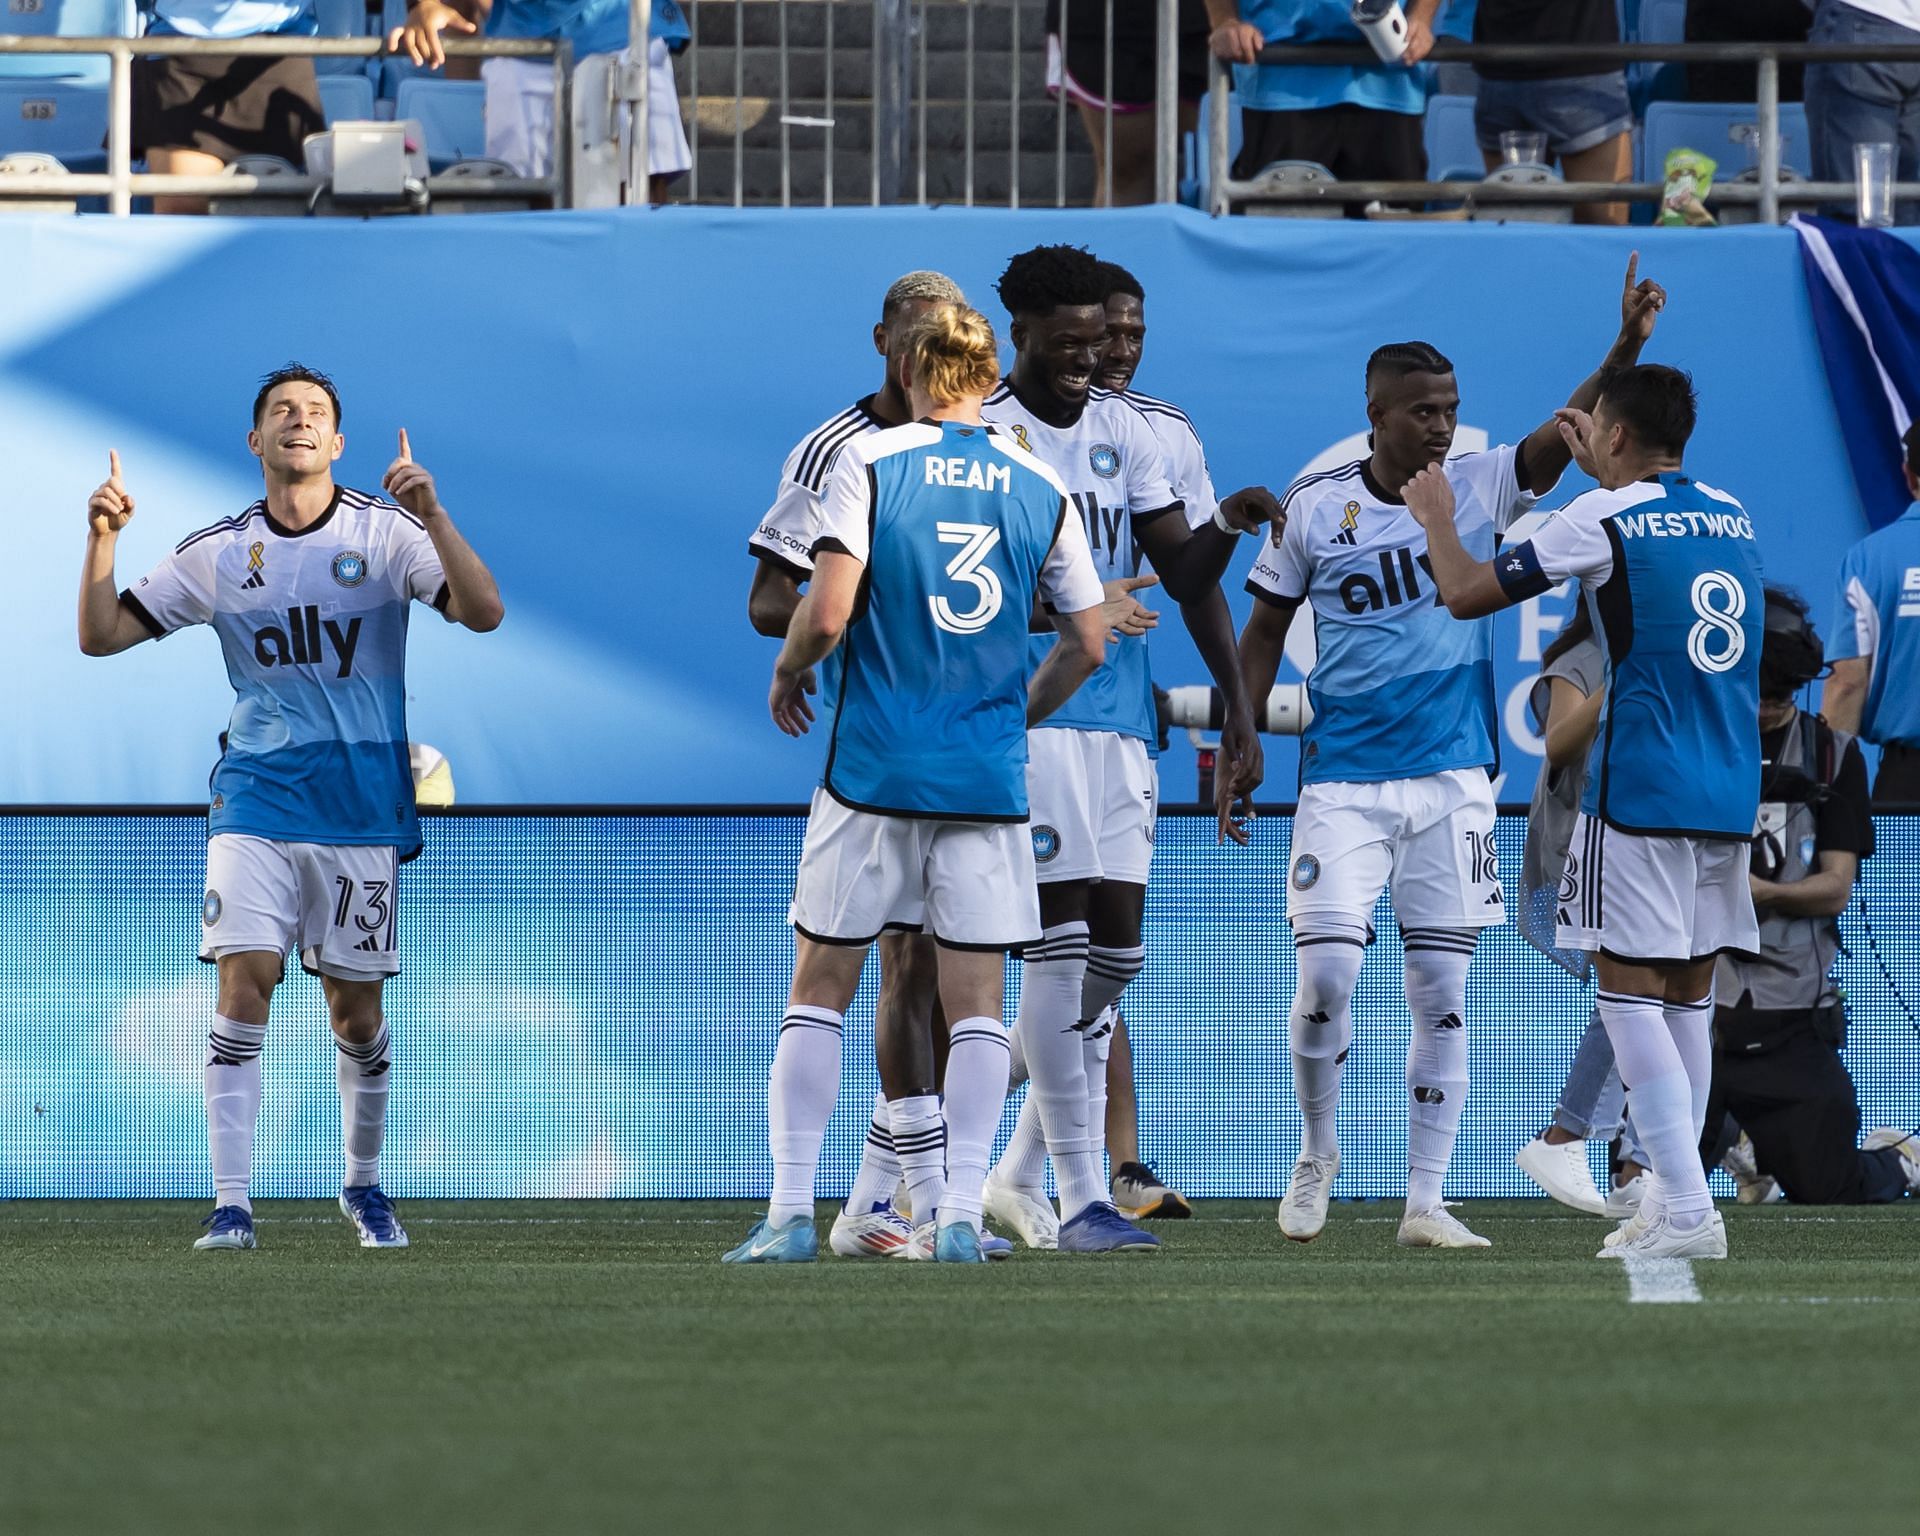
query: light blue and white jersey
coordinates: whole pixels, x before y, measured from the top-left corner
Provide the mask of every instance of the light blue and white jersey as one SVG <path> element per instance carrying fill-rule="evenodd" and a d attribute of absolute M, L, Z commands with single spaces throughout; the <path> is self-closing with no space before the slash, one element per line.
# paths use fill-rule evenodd
<path fill-rule="evenodd" d="M 497 0 L 488 17 L 486 35 L 505 38 L 566 39 L 572 44 L 576 60 L 593 54 L 621 52 L 628 45 L 630 8 L 625 0 Z M 653 0 L 650 17 L 649 37 L 666 42 L 671 52 L 684 50 L 691 36 L 686 16 L 675 0 Z"/>
<path fill-rule="evenodd" d="M 1160 445 L 1165 473 L 1175 496 L 1182 502 L 1189 527 L 1195 530 L 1212 520 L 1219 504 L 1202 443 L 1190 418 L 1175 404 L 1129 389 L 1122 397 L 1146 417 Z"/>
<path fill-rule="evenodd" d="M 313 0 L 155 0 L 148 35 L 174 35 L 205 38 L 230 38 L 271 34 L 310 36 L 318 33 L 318 22 Z"/>
<path fill-rule="evenodd" d="M 1145 563 L 1135 537 L 1136 524 L 1179 511 L 1180 503 L 1168 480 L 1159 441 L 1147 416 L 1122 395 L 1093 388 L 1078 420 L 1069 427 L 1053 427 L 1037 417 L 1004 382 L 986 401 L 982 413 L 1046 466 L 1065 488 L 1081 524 L 1102 582 L 1138 575 Z M 1112 732 L 1144 740 L 1152 751 L 1158 736 L 1147 640 L 1142 634 L 1109 642 L 1106 661 L 1063 707 L 1039 727 Z M 1032 664 L 1037 666 L 1057 640 L 1053 635 L 1032 637 Z"/>
<path fill-rule="evenodd" d="M 193 624 L 211 624 L 220 639 L 236 700 L 223 752 L 212 773 L 209 830 L 289 842 L 393 846 L 408 858 L 421 846 L 409 763 L 405 703 L 405 649 L 410 603 L 423 600 L 444 611 L 448 596 L 440 559 L 420 520 L 389 502 L 340 486 L 328 511 L 305 530 L 288 530 L 258 501 L 243 514 L 192 534 L 121 598 L 158 638 Z"/>
<path fill-rule="evenodd" d="M 1747 841 L 1753 836 L 1760 790 L 1759 677 L 1764 621 L 1761 562 L 1751 520 L 1736 499 L 1677 472 L 1616 489 L 1590 491 L 1544 521 L 1536 532 L 1500 555 L 1494 569 L 1506 594 L 1518 602 L 1571 578 L 1581 582 L 1607 657 L 1607 697 L 1590 760 L 1582 811 L 1625 833 Z"/>
<path fill-rule="evenodd" d="M 1371 483 L 1365 460 L 1300 478 L 1282 497 L 1288 519 L 1279 548 L 1264 540 L 1246 587 L 1258 599 L 1284 608 L 1309 603 L 1318 653 L 1306 682 L 1315 715 L 1302 740 L 1302 783 L 1393 781 L 1496 765 L 1499 736 L 1493 665 L 1493 620 L 1459 621 L 1447 613 L 1429 572 L 1425 534 L 1402 502 Z M 1446 460 L 1461 542 L 1479 560 L 1491 559 L 1498 536 L 1536 501 L 1520 484 L 1519 450 L 1511 444 Z"/>
<path fill-rule="evenodd" d="M 1920 505 L 1915 505 L 1899 519 L 1855 544 L 1842 560 L 1834 622 L 1826 651 L 1828 661 L 1865 657 L 1869 663 L 1869 682 L 1861 719 L 1861 736 L 1880 746 L 1920 747 L 1920 614 Z"/>
<path fill-rule="evenodd" d="M 840 647 L 845 654 L 823 786 L 834 798 L 857 810 L 929 819 L 1009 822 L 1026 820 L 1028 632 L 1036 597 L 1060 613 L 1098 607 L 1103 594 L 1079 524 L 1070 516 L 1064 489 L 1051 473 L 991 428 L 928 421 L 855 438 L 839 451 L 825 496 L 816 554 L 831 550 L 852 556 L 865 566 L 861 600 Z"/>

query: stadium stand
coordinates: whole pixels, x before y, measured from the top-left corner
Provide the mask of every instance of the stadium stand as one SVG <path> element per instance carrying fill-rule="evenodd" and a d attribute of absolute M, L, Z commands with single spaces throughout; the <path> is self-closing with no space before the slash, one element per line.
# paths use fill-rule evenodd
<path fill-rule="evenodd" d="M 23 0 L 11 0 L 0 22 L 0 32 L 25 36 L 135 36 L 136 12 L 131 0 Z M 0 79 L 27 78 L 56 78 L 105 82 L 110 68 L 105 55 L 74 55 L 0 56 Z M 27 146 L 0 143 L 0 152 Z"/>
<path fill-rule="evenodd" d="M 70 172 L 94 172 L 105 168 L 104 138 L 108 114 L 106 85 L 86 79 L 41 78 L 0 78 L 0 155 L 24 152 L 52 155 Z"/>
<path fill-rule="evenodd" d="M 375 97 L 372 81 L 364 74 L 346 75 L 321 73 L 318 80 L 323 109 L 329 126 L 338 121 L 372 119 L 375 115 Z"/>
<path fill-rule="evenodd" d="M 395 117 L 420 122 L 431 166 L 436 172 L 459 160 L 481 157 L 485 149 L 484 104 L 485 87 L 481 82 L 439 80 L 421 76 L 400 81 L 394 108 Z"/>
<path fill-rule="evenodd" d="M 1640 177 L 1649 181 L 1662 179 L 1665 157 L 1673 148 L 1691 148 L 1714 158 L 1723 168 L 1720 179 L 1729 179 L 1750 166 L 1747 152 L 1734 135 L 1756 124 L 1757 110 L 1753 104 L 1655 101 L 1648 106 L 1641 133 Z M 1781 103 L 1782 164 L 1809 179 L 1813 171 L 1805 106 L 1800 103 Z"/>

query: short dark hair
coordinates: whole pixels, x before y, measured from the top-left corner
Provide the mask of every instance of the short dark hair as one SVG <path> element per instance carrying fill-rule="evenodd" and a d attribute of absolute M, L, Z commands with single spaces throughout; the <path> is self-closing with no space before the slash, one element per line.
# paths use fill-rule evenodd
<path fill-rule="evenodd" d="M 1145 297 L 1144 290 L 1138 279 L 1129 271 L 1119 264 L 1102 260 L 1098 264 L 1102 284 L 1109 298 L 1116 294 L 1128 294 L 1144 303 Z"/>
<path fill-rule="evenodd" d="M 1644 448 L 1680 456 L 1694 429 L 1697 418 L 1697 400 L 1691 376 L 1685 371 L 1658 363 L 1603 368 L 1600 376 L 1599 401 L 1605 403 L 1609 414 Z"/>
<path fill-rule="evenodd" d="M 336 431 L 340 428 L 342 416 L 339 396 L 333 381 L 323 373 L 299 362 L 290 362 L 263 377 L 254 402 L 252 420 L 257 429 L 269 396 L 274 388 L 288 383 L 309 383 L 317 386 L 325 392 L 332 406 Z"/>
<path fill-rule="evenodd" d="M 1903 438 L 1904 460 L 1907 469 L 1917 477 L 1920 477 L 1920 421 L 1910 426 Z"/>
<path fill-rule="evenodd" d="M 1453 362 L 1431 344 L 1421 341 L 1410 341 L 1381 346 L 1370 355 L 1366 368 L 1365 381 L 1369 391 L 1377 377 L 1388 376 L 1397 379 L 1416 373 L 1447 375 L 1456 372 Z"/>
<path fill-rule="evenodd" d="M 1769 584 L 1764 587 L 1764 609 L 1760 685 L 1761 698 L 1771 700 L 1788 700 L 1803 686 L 1825 674 L 1824 648 L 1812 620 L 1808 602 L 1793 588 Z"/>
<path fill-rule="evenodd" d="M 997 283 L 997 292 L 1010 315 L 1041 314 L 1062 307 L 1103 307 L 1107 292 L 1100 262 L 1084 248 L 1061 244 L 1036 247 L 1013 257 Z"/>

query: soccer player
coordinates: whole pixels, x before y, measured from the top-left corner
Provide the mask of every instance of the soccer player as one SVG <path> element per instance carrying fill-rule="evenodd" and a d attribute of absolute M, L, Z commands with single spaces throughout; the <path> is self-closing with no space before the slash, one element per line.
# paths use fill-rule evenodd
<path fill-rule="evenodd" d="M 1143 287 L 1134 275 L 1114 262 L 1099 262 L 1109 339 L 1095 376 L 1096 386 L 1124 399 L 1145 417 L 1159 444 L 1171 489 L 1182 502 L 1191 527 L 1210 523 L 1217 500 L 1202 446 L 1191 420 L 1178 407 L 1130 388 L 1143 355 L 1146 330 Z M 1140 1159 L 1137 1108 L 1131 1042 L 1117 996 L 1102 1016 L 1089 1024 L 1087 1035 L 1097 1054 L 1107 1054 L 1102 1072 L 1089 1060 L 1089 1125 L 1102 1129 L 1113 1166 L 1110 1190 L 1115 1207 L 1130 1220 L 1189 1218 L 1192 1206 Z M 1025 1100 L 1006 1151 L 989 1180 L 990 1211 L 1046 1211 L 1043 1190 L 1045 1146 L 1035 1097 Z M 1203 611 L 1189 619 L 1189 624 L 1217 622 L 1216 606 L 1224 610 L 1224 597 L 1216 585 L 1202 598 Z M 1239 498 L 1271 499 L 1263 489 L 1249 488 Z M 1229 833 L 1238 842 L 1247 834 L 1230 824 Z M 1132 973 L 1113 978 L 1125 985 Z"/>
<path fill-rule="evenodd" d="M 981 420 L 980 404 L 998 377 L 997 345 L 985 317 L 961 305 L 942 305 L 917 323 L 902 342 L 913 424 L 857 439 L 843 449 L 829 479 L 810 586 L 791 622 L 770 690 L 770 709 L 781 730 L 798 735 L 810 728 L 812 670 L 845 640 L 826 767 L 812 804 L 792 908 L 797 960 L 768 1102 L 775 1185 L 768 1213 L 726 1262 L 806 1262 L 816 1257 L 812 1180 L 839 1083 L 842 1024 L 871 943 L 884 930 L 926 931 L 936 943 L 939 990 L 951 1027 L 943 1106 L 929 1072 L 902 1081 L 883 1067 L 893 1133 L 917 1220 L 911 1257 L 980 1263 L 981 1190 L 1008 1083 L 1008 1037 L 1002 1019 L 1005 954 L 1039 934 L 1024 768 L 1027 726 L 1051 714 L 1094 670 L 1104 653 L 1103 590 L 1061 482 Z M 1037 601 L 1063 637 L 1039 668 L 1030 667 L 1028 629 Z M 930 1058 L 930 1024 L 916 1018 Z"/>
<path fill-rule="evenodd" d="M 1437 606 L 1425 563 L 1426 537 L 1403 505 L 1403 488 L 1416 472 L 1439 463 L 1455 490 L 1461 540 L 1483 558 L 1492 556 L 1496 535 L 1557 481 L 1570 456 L 1552 419 L 1517 445 L 1452 455 L 1460 398 L 1451 362 L 1424 341 L 1379 347 L 1368 360 L 1366 379 L 1370 456 L 1299 480 L 1283 497 L 1287 525 L 1278 547 L 1264 547 L 1247 586 L 1257 599 L 1240 643 L 1247 696 L 1262 698 L 1272 686 L 1290 624 L 1303 601 L 1310 606 L 1319 651 L 1309 681 L 1315 719 L 1305 735 L 1287 900 L 1299 971 L 1288 1023 L 1294 1078 L 1303 1120 L 1302 1146 L 1277 1218 L 1285 1236 L 1306 1243 L 1321 1233 L 1339 1160 L 1336 1121 L 1342 1071 L 1352 1036 L 1351 1002 L 1379 895 L 1390 882 L 1405 951 L 1405 991 L 1413 1024 L 1407 1065 L 1409 1192 L 1397 1239 L 1405 1246 L 1461 1248 L 1490 1246 L 1446 1210 L 1441 1196 L 1468 1085 L 1464 982 L 1480 929 L 1503 921 L 1490 776 L 1499 742 L 1490 623 L 1459 627 Z M 1607 367 L 1636 361 L 1666 297 L 1656 283 L 1636 281 L 1637 257 L 1627 264 L 1618 334 L 1606 356 Z M 1573 393 L 1571 405 L 1586 409 L 1598 394 L 1597 372 Z"/>
<path fill-rule="evenodd" d="M 1558 946 L 1596 955 L 1597 1002 L 1654 1173 L 1638 1213 L 1608 1240 L 1599 1257 L 1725 1258 L 1728 1244 L 1697 1150 L 1709 1095 L 1715 958 L 1723 953 L 1753 954 L 1760 942 L 1748 870 L 1760 789 L 1759 688 L 1764 606 L 1760 559 L 1751 520 L 1734 498 L 1688 477 L 1682 459 L 1697 416 L 1691 379 L 1669 366 L 1645 365 L 1607 371 L 1593 411 L 1562 410 L 1556 425 L 1580 468 L 1599 483 L 1492 562 L 1467 550 L 1456 530 L 1455 489 L 1439 469 L 1424 469 L 1406 488 L 1408 510 L 1427 532 L 1432 578 L 1455 616 L 1476 619 L 1577 578 L 1607 650 L 1607 696 L 1569 857 L 1556 935 Z"/>
<path fill-rule="evenodd" d="M 253 1249 L 257 1244 L 248 1190 L 261 1096 L 261 1054 L 271 1003 L 290 950 L 320 979 L 335 1037 L 346 1168 L 340 1204 L 364 1247 L 407 1247 L 408 1238 L 378 1180 L 392 1056 L 381 988 L 397 970 L 397 868 L 421 849 L 405 721 L 405 645 L 410 603 L 420 601 L 475 632 L 495 629 L 504 613 L 494 577 L 455 527 L 426 468 L 413 461 L 405 429 L 382 484 L 391 501 L 335 484 L 331 467 L 344 450 L 339 394 L 324 374 L 294 363 L 267 376 L 255 397 L 249 447 L 262 464 L 266 494 L 241 514 L 192 533 L 128 591 L 115 589 L 115 541 L 135 512 L 115 452 L 108 480 L 92 493 L 79 605 L 80 649 L 104 657 L 202 622 L 218 633 L 237 702 L 212 779 L 201 958 L 218 966 L 218 994 L 203 1074 L 216 1205 L 196 1250 Z"/>
<path fill-rule="evenodd" d="M 821 500 L 834 459 L 846 443 L 910 421 L 908 399 L 900 371 L 902 338 L 936 304 L 966 302 L 959 286 L 942 273 L 922 270 L 903 274 L 886 291 L 871 342 L 884 363 L 883 384 L 805 435 L 787 456 L 774 500 L 748 541 L 756 563 L 749 599 L 749 620 L 760 634 L 782 639 L 813 570 L 812 548 L 820 532 Z M 883 1090 L 876 1091 L 873 1113 L 853 1184 L 831 1228 L 830 1247 L 843 1258 L 888 1257 L 903 1255 L 912 1229 L 891 1202 L 900 1177 Z M 925 1032 L 919 1023 L 937 1008 L 933 944 L 923 934 L 890 931 L 880 936 L 881 982 L 876 1008 L 875 1047 L 881 1061 L 895 1056 L 897 1072 L 912 1076 L 932 1067 L 912 1059 Z M 821 666 L 827 697 L 835 696 L 840 655 L 836 650 Z M 776 1079 L 771 1092 L 785 1094 L 787 1086 Z M 990 1239 L 995 1257 L 1000 1239 Z"/>
<path fill-rule="evenodd" d="M 1144 1251 L 1158 1240 L 1118 1216 L 1103 1171 L 1104 1126 L 1090 1118 L 1091 1084 L 1105 1081 L 1107 1046 L 1098 1023 L 1143 966 L 1142 917 L 1155 828 L 1157 784 L 1150 748 L 1157 734 L 1145 638 L 1119 639 L 1099 672 L 1031 738 L 1028 772 L 1044 934 L 1027 952 L 1016 1035 L 1061 1193 L 1058 1223 L 1034 1189 L 995 1177 L 992 1209 L 1031 1245 L 1080 1252 Z M 1092 384 L 1108 339 L 1105 277 L 1089 252 L 1065 245 L 1039 247 L 1012 258 L 997 287 L 1012 319 L 1015 366 L 984 412 L 1065 484 L 1104 578 L 1138 583 L 1146 561 L 1175 600 L 1209 669 L 1230 702 L 1217 807 L 1223 834 L 1239 836 L 1232 809 L 1260 782 L 1260 747 L 1235 660 L 1231 619 L 1217 583 L 1241 532 L 1262 529 L 1277 511 L 1270 496 L 1250 490 L 1204 510 L 1195 529 L 1167 478 L 1162 450 L 1147 416 L 1128 400 Z M 1036 662 L 1054 645 L 1042 637 L 1033 643 Z"/>

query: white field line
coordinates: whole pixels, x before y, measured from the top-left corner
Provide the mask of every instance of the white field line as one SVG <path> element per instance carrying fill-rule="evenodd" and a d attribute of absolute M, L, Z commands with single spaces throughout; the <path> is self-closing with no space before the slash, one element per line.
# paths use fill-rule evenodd
<path fill-rule="evenodd" d="M 1644 1258 L 1629 1256 L 1622 1261 L 1629 1281 L 1629 1303 L 1659 1304 L 1700 1303 L 1702 1297 L 1694 1277 L 1692 1262 L 1678 1258 Z"/>

